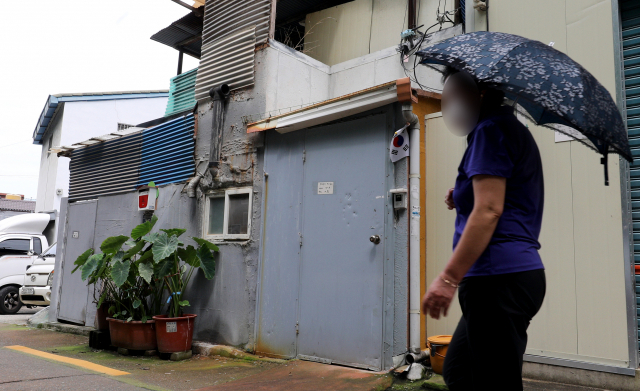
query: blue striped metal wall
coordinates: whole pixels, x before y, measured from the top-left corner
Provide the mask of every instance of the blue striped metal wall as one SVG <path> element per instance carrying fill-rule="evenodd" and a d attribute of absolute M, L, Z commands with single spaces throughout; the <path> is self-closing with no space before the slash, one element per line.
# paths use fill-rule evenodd
<path fill-rule="evenodd" d="M 193 175 L 195 170 L 194 157 L 194 116 L 190 114 L 145 130 L 143 134 L 140 162 L 138 185 L 145 185 L 152 181 L 159 185 L 185 181 Z"/>
<path fill-rule="evenodd" d="M 623 50 L 626 104 L 626 119 L 633 156 L 635 160 L 630 169 L 632 200 L 634 255 L 636 267 L 640 266 L 640 0 L 624 0 L 620 2 L 622 25 Z M 640 275 L 636 274 L 636 289 L 638 309 L 637 315 L 640 323 Z M 640 339 L 640 328 L 638 334 Z"/>
<path fill-rule="evenodd" d="M 166 117 L 193 109 L 196 103 L 195 94 L 195 88 L 197 72 L 198 68 L 192 70 L 172 78 L 170 82 L 170 87 L 169 98 L 165 114 Z"/>

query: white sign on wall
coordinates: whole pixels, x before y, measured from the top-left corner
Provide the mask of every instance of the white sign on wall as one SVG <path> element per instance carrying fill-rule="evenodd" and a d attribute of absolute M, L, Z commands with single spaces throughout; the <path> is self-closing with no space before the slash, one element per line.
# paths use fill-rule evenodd
<path fill-rule="evenodd" d="M 317 194 L 322 195 L 326 195 L 333 194 L 333 192 L 334 182 L 318 182 Z"/>

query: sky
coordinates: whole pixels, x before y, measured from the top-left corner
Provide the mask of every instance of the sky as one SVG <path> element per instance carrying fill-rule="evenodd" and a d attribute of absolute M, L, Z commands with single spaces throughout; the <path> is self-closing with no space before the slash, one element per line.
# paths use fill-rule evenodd
<path fill-rule="evenodd" d="M 169 0 L 55 0 L 7 1 L 0 1 L 0 72 L 2 79 L 0 86 L 0 193 L 22 194 L 27 198 L 36 199 L 41 146 L 33 144 L 32 134 L 49 94 L 168 89 L 170 78 L 176 75 L 178 56 L 177 50 L 148 39 L 155 33 L 186 14 L 188 10 Z M 183 71 L 197 67 L 199 61 L 185 54 Z"/>

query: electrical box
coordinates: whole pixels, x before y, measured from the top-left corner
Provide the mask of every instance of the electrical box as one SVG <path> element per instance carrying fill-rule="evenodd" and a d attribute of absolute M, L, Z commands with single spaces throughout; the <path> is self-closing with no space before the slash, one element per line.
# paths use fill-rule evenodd
<path fill-rule="evenodd" d="M 398 210 L 407 209 L 407 189 L 392 189 L 390 192 L 392 196 L 393 206 L 394 210 Z"/>
<path fill-rule="evenodd" d="M 155 210 L 157 194 L 157 188 L 147 188 L 145 189 L 139 190 L 138 197 L 138 211 L 149 210 Z"/>

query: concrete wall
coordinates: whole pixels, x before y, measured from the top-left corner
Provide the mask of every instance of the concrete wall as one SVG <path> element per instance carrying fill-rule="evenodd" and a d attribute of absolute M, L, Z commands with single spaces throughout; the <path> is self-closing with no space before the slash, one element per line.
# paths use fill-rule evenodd
<path fill-rule="evenodd" d="M 55 194 L 56 183 L 58 164 L 59 158 L 54 154 L 48 154 L 48 146 L 60 146 L 61 130 L 63 125 L 64 111 L 64 107 L 59 110 L 49 126 L 49 131 L 43 137 L 43 143 L 41 151 L 41 159 L 38 180 L 38 186 L 35 212 L 53 210 L 57 201 L 59 206 L 59 200 Z"/>
<path fill-rule="evenodd" d="M 270 41 L 270 46 L 264 50 L 264 59 L 257 64 L 258 68 L 266 67 L 265 89 L 271 92 L 266 97 L 266 112 L 299 107 L 304 105 L 338 97 L 399 79 L 407 77 L 399 61 L 399 56 L 394 46 L 331 66 L 326 65 L 310 56 L 292 49 L 278 42 Z M 442 90 L 441 74 L 429 68 L 420 65 L 415 72 L 421 85 L 433 90 Z M 462 33 L 461 25 L 441 31 L 434 36 L 432 42 L 434 43 Z M 421 88 L 417 84 L 413 83 L 413 88 Z M 249 114 L 262 114 L 250 112 Z"/>
<path fill-rule="evenodd" d="M 395 0 L 356 0 L 345 4 L 323 10 L 307 15 L 305 22 L 305 41 L 304 52 L 315 59 L 329 65 L 333 65 L 369 54 L 384 49 L 397 46 L 401 41 L 400 33 L 408 28 L 407 2 Z M 418 0 L 418 26 L 424 24 L 423 31 L 437 22 L 436 17 L 438 6 L 441 6 L 440 13 L 453 10 L 454 0 L 442 3 L 429 0 Z M 429 31 L 432 32 L 440 26 L 436 26 Z M 450 27 L 451 23 L 443 26 Z"/>

